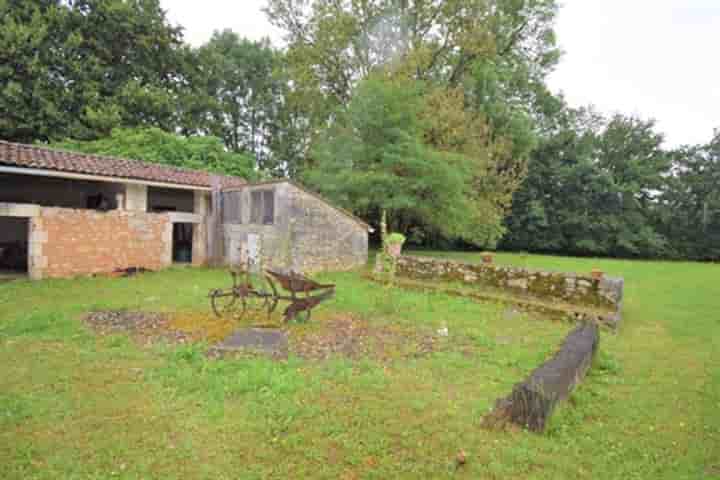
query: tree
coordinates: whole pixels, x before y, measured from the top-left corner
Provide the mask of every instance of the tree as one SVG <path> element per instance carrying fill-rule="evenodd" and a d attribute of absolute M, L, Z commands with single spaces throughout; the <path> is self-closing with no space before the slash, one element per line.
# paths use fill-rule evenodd
<path fill-rule="evenodd" d="M 514 157 L 524 162 L 534 142 L 528 132 L 530 106 L 516 108 L 518 103 L 541 98 L 545 77 L 556 63 L 559 56 L 553 29 L 557 6 L 554 0 L 495 0 L 369 0 L 360 2 L 269 0 L 266 11 L 271 22 L 286 32 L 288 70 L 294 84 L 288 100 L 307 116 L 308 135 L 315 135 L 332 122 L 337 110 L 349 106 L 356 85 L 375 71 L 390 71 L 406 78 L 430 83 L 449 90 L 465 89 L 467 108 L 486 114 L 494 135 L 503 137 L 505 141 L 518 142 Z M 496 79 L 492 86 L 499 95 L 487 99 L 487 71 L 504 71 L 502 81 Z M 513 107 L 501 114 L 496 107 L 513 98 Z"/>
<path fill-rule="evenodd" d="M 555 127 L 532 155 L 528 177 L 515 195 L 512 214 L 507 221 L 509 232 L 502 244 L 511 249 L 592 255 L 655 257 L 667 254 L 667 240 L 657 228 L 659 206 L 657 196 L 665 174 L 669 167 L 669 156 L 661 149 L 662 137 L 654 131 L 654 122 L 618 115 L 607 121 L 592 111 L 567 109 L 557 119 Z"/>
<path fill-rule="evenodd" d="M 243 39 L 229 29 L 214 34 L 208 43 L 199 48 L 197 54 L 202 61 L 206 92 L 210 103 L 205 124 L 208 132 L 223 139 L 227 147 L 235 152 L 246 152 L 256 158 L 259 167 L 265 169 L 272 167 L 272 136 L 282 102 L 283 88 L 283 79 L 277 71 L 280 66 L 280 54 L 271 47 L 268 40 L 254 41 Z"/>
<path fill-rule="evenodd" d="M 461 154 L 442 150 L 427 144 L 428 127 L 422 121 L 427 99 L 425 88 L 421 83 L 395 79 L 390 80 L 382 76 L 372 76 L 359 85 L 347 110 L 340 111 L 332 127 L 327 130 L 312 152 L 318 163 L 303 176 L 306 182 L 335 201 L 374 223 L 379 220 L 381 211 L 387 211 L 392 230 L 414 234 L 440 235 L 446 238 L 462 238 L 479 245 L 492 244 L 498 237 L 501 217 L 477 215 L 473 168 L 473 160 Z"/>
<path fill-rule="evenodd" d="M 0 120 L 0 137 L 20 142 L 45 141 L 67 137 L 91 139 L 108 134 L 112 128 L 119 126 L 157 126 L 167 130 L 173 129 L 177 123 L 176 106 L 186 86 L 184 72 L 189 60 L 189 50 L 182 43 L 181 28 L 170 26 L 157 0 L 106 1 L 76 0 L 70 2 L 59 0 L 0 0 L 0 16 L 3 20 L 3 27 L 0 31 L 0 110 L 5 112 Z"/>
<path fill-rule="evenodd" d="M 708 145 L 682 147 L 673 153 L 674 160 L 672 175 L 668 176 L 666 186 L 662 195 L 662 229 L 669 240 L 675 253 L 687 258 L 702 260 L 720 260 L 720 183 L 720 129 Z"/>
<path fill-rule="evenodd" d="M 227 151 L 219 138 L 208 136 L 183 137 L 166 132 L 157 128 L 140 128 L 138 129 L 114 129 L 109 137 L 90 141 L 67 140 L 51 143 L 52 147 L 71 151 L 133 159 L 173 166 L 207 171 L 220 174 L 234 175 L 250 180 L 256 179 L 253 159 L 247 155 Z"/>
<path fill-rule="evenodd" d="M 521 2 L 505 0 L 488 2 L 484 0 L 371 0 L 360 2 L 339 2 L 332 0 L 317 0 L 313 2 L 299 2 L 292 0 L 269 0 L 266 11 L 271 22 L 285 31 L 292 65 L 297 69 L 299 81 L 323 86 L 338 104 L 347 104 L 355 84 L 377 69 L 394 64 L 421 80 L 439 80 L 458 85 L 477 59 L 494 56 L 522 58 L 534 75 L 544 76 L 558 58 L 552 25 L 558 7 L 553 0 L 529 0 Z"/>

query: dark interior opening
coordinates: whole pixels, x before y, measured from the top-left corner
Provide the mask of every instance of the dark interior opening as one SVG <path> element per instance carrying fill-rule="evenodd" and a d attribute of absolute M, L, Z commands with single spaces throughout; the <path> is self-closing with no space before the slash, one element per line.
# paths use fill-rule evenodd
<path fill-rule="evenodd" d="M 173 223 L 173 263 L 192 263 L 193 228 L 193 224 L 189 223 Z"/>
<path fill-rule="evenodd" d="M 29 224 L 29 219 L 25 218 L 5 217 L 0 217 L 0 281 L 5 277 L 9 277 L 27 274 L 28 270 Z"/>
<path fill-rule="evenodd" d="M 48 207 L 54 207 L 78 209 L 90 209 L 104 211 L 113 210 L 118 207 L 118 195 L 124 193 L 124 186 L 120 184 L 101 182 L 26 175 L 0 173 L 0 202 L 28 204 L 33 204 Z"/>
<path fill-rule="evenodd" d="M 194 213 L 194 196 L 193 192 L 189 190 L 173 189 L 153 187 L 148 188 L 147 208 L 149 212 L 179 212 Z"/>

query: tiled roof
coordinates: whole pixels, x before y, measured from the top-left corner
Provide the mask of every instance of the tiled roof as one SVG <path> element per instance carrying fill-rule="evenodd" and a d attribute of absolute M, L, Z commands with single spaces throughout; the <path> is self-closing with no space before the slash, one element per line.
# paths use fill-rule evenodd
<path fill-rule="evenodd" d="M 53 149 L 31 145 L 12 143 L 0 140 L 0 165 L 7 165 L 20 167 L 50 170 L 73 173 L 175 184 L 203 187 L 211 187 L 211 173 L 133 160 L 79 153 Z M 246 184 L 245 180 L 239 177 L 217 175 L 223 187 L 239 187 Z"/>

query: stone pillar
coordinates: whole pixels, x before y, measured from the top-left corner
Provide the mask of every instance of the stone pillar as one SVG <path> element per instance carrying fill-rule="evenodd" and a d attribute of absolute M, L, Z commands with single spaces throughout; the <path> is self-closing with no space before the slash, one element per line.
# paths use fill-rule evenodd
<path fill-rule="evenodd" d="M 125 210 L 134 211 L 147 212 L 148 202 L 148 195 L 147 186 L 135 184 L 125 184 L 126 191 L 125 194 Z"/>
<path fill-rule="evenodd" d="M 193 224 L 193 251 L 192 253 L 193 265 L 200 266 L 205 266 L 208 262 L 208 231 L 207 220 L 209 211 L 210 199 L 210 193 L 202 191 L 194 191 L 194 213 L 202 217 L 200 223 Z"/>
<path fill-rule="evenodd" d="M 222 191 L 220 177 L 213 175 L 211 178 L 212 190 L 210 202 L 211 202 L 211 210 L 206 219 L 207 236 L 208 240 L 207 247 L 209 263 L 214 267 L 220 267 L 225 263 L 224 232 L 224 228 L 222 223 L 221 200 Z"/>
<path fill-rule="evenodd" d="M 44 276 L 44 272 L 48 265 L 47 257 L 43 255 L 43 246 L 47 243 L 48 237 L 47 233 L 44 229 L 42 219 L 40 216 L 29 218 L 28 227 L 28 276 L 33 280 L 41 280 Z"/>
<path fill-rule="evenodd" d="M 209 192 L 201 191 L 194 191 L 194 207 L 193 214 L 205 216 L 209 213 L 210 194 Z"/>
<path fill-rule="evenodd" d="M 168 219 L 166 223 L 162 232 L 163 253 L 162 255 L 161 262 L 164 267 L 171 266 L 173 262 L 173 223 Z"/>

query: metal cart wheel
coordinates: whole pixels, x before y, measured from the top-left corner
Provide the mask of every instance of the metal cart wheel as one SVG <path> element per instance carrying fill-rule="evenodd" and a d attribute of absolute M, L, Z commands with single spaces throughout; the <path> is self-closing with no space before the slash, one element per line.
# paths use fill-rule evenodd
<path fill-rule="evenodd" d="M 228 291 L 217 289 L 210 292 L 211 306 L 216 316 L 221 317 L 228 314 L 233 310 L 238 297 L 234 291 Z"/>

